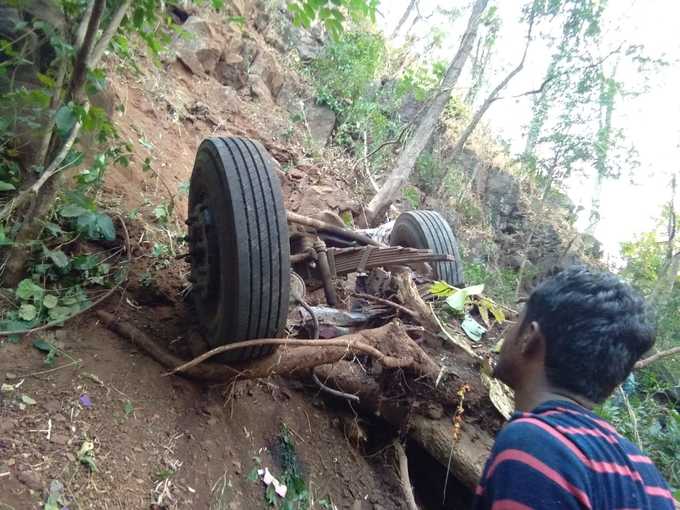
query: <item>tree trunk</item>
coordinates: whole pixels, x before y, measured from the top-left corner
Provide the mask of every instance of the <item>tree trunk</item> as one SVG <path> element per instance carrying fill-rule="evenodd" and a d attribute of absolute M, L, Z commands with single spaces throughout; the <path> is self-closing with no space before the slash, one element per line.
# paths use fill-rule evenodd
<path fill-rule="evenodd" d="M 489 0 L 475 0 L 466 30 L 463 36 L 458 50 L 448 69 L 442 82 L 440 90 L 434 98 L 416 128 L 412 137 L 408 142 L 399 156 L 397 163 L 380 189 L 369 203 L 366 212 L 370 223 L 374 225 L 380 220 L 390 205 L 399 195 L 402 188 L 406 183 L 413 169 L 417 159 L 426 146 L 435 129 L 436 125 L 450 98 L 451 92 L 459 77 L 472 48 L 480 22 L 481 16 Z"/>
<path fill-rule="evenodd" d="M 390 39 L 395 39 L 401 29 L 403 25 L 410 16 L 414 9 L 416 5 L 416 0 L 410 0 L 410 2 L 391 35 Z"/>
<path fill-rule="evenodd" d="M 530 20 L 527 36 L 527 41 L 520 61 L 516 67 L 495 87 L 475 114 L 459 137 L 451 152 L 454 157 L 461 152 L 465 144 L 487 111 L 494 102 L 499 99 L 498 95 L 508 84 L 523 68 L 531 40 L 531 36 L 534 20 L 533 15 Z M 441 196 L 445 190 L 446 174 L 442 177 L 442 181 L 436 193 Z"/>

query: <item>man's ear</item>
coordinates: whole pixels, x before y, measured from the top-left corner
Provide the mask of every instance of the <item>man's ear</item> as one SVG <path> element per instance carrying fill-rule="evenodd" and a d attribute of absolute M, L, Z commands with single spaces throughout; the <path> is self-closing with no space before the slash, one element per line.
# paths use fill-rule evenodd
<path fill-rule="evenodd" d="M 545 338 L 541 330 L 540 326 L 537 321 L 532 321 L 526 329 L 526 333 L 522 339 L 521 350 L 524 356 L 532 357 L 537 354 L 544 351 L 545 347 Z"/>

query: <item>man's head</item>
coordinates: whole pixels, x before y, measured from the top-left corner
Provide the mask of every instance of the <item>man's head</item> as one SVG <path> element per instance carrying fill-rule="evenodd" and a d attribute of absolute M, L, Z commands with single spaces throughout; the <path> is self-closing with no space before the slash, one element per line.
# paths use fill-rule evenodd
<path fill-rule="evenodd" d="M 539 378 L 544 379 L 551 388 L 575 394 L 595 403 L 602 402 L 627 377 L 636 361 L 654 344 L 654 333 L 652 325 L 646 313 L 643 298 L 629 286 L 610 273 L 592 272 L 584 267 L 572 267 L 545 281 L 531 295 L 516 325 L 505 339 L 496 370 L 496 376 L 516 390 Z"/>

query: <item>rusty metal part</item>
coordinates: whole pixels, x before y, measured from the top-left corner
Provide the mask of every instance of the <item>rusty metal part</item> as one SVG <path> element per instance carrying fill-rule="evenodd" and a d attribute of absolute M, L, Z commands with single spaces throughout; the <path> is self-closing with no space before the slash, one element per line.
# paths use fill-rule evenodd
<path fill-rule="evenodd" d="M 293 271 L 291 271 L 290 276 L 290 292 L 289 301 L 292 305 L 306 297 L 306 288 L 305 283 L 302 277 Z"/>
<path fill-rule="evenodd" d="M 291 264 L 295 264 L 303 262 L 307 260 L 313 260 L 314 257 L 313 257 L 312 253 L 306 252 L 302 253 L 300 253 L 292 255 L 291 254 L 290 260 Z"/>
<path fill-rule="evenodd" d="M 327 302 L 330 306 L 335 306 L 337 303 L 337 299 L 332 279 L 327 252 L 326 244 L 322 240 L 318 239 L 314 242 L 314 250 L 316 251 L 319 270 L 323 284 L 325 297 Z"/>
<path fill-rule="evenodd" d="M 289 211 L 287 213 L 287 218 L 289 223 L 296 223 L 302 225 L 321 231 L 331 233 L 343 238 L 355 240 L 365 245 L 382 246 L 381 244 L 362 234 L 327 223 L 317 219 L 311 218 Z"/>
<path fill-rule="evenodd" d="M 407 265 L 420 262 L 452 260 L 450 255 L 433 254 L 431 250 L 400 247 L 357 247 L 355 248 L 328 248 L 326 252 L 331 278 L 335 278 L 357 271 L 362 265 L 364 271 L 380 267 L 400 265 Z M 314 290 L 323 286 L 323 280 L 318 265 L 304 260 L 295 264 L 295 271 L 303 277 L 309 290 Z"/>
<path fill-rule="evenodd" d="M 291 253 L 292 254 L 290 260 L 293 265 L 308 260 L 317 260 L 316 252 L 314 248 L 314 244 L 318 238 L 316 235 L 305 232 L 296 232 L 290 235 Z"/>
<path fill-rule="evenodd" d="M 360 248 L 328 249 L 329 262 L 332 257 L 335 268 L 336 274 L 344 274 L 353 272 L 360 268 L 365 271 L 365 270 L 383 266 L 398 265 L 407 265 L 412 263 L 432 261 L 444 261 L 453 260 L 451 255 L 434 254 L 431 250 L 400 247 L 388 247 L 372 248 L 367 256 L 365 254 L 367 247 Z"/>

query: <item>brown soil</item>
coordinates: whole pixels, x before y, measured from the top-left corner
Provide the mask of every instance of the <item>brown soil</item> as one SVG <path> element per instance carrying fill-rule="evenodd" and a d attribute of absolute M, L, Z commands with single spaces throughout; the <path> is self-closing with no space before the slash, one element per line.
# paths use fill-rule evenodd
<path fill-rule="evenodd" d="M 355 441 L 361 426 L 348 407 L 331 411 L 313 388 L 307 389 L 300 383 L 276 379 L 259 382 L 241 382 L 234 387 L 202 386 L 177 377 L 162 378 L 162 367 L 98 324 L 93 314 L 70 321 L 62 330 L 25 337 L 17 344 L 0 339 L 0 382 L 14 385 L 21 383 L 15 391 L 0 392 L 0 509 L 41 508 L 52 480 L 61 481 L 69 508 L 201 508 L 230 509 L 266 508 L 263 482 L 247 479 L 256 466 L 268 467 L 278 477 L 283 469 L 276 452 L 283 426 L 289 429 L 309 489 L 313 508 L 323 508 L 323 499 L 341 508 L 363 509 L 402 508 L 400 489 L 392 468 L 393 458 L 390 450 L 365 457 L 364 440 Z M 155 242 L 168 242 L 168 236 L 179 230 L 186 215 L 186 196 L 177 189 L 190 178 L 196 147 L 205 136 L 241 135 L 258 139 L 285 165 L 304 155 L 297 132 L 283 147 L 277 137 L 289 127 L 288 116 L 273 104 L 261 105 L 246 98 L 224 105 L 214 99 L 225 88 L 212 78 L 193 76 L 177 61 L 157 70 L 150 63 L 144 76 L 118 75 L 104 101 L 124 108 L 113 115 L 121 137 L 133 145 L 132 165 L 109 170 L 103 196 L 112 209 L 127 212 L 139 209 L 139 219 L 129 222 L 134 258 L 127 291 L 110 299 L 104 306 L 181 353 L 189 354 L 185 343 L 194 324 L 182 298 L 188 266 L 180 261 L 154 259 L 149 252 Z M 302 163 L 283 184 L 290 209 L 300 210 L 301 188 L 320 184 L 318 168 Z M 50 339 L 69 355 L 58 357 L 54 366 L 44 366 L 44 355 L 32 346 L 33 339 Z M 152 220 L 152 209 L 161 201 L 168 201 L 171 193 L 175 204 L 174 225 L 160 226 Z M 92 439 L 97 472 L 92 472 L 76 458 L 81 444 Z M 344 188 L 329 174 L 324 191 Z M 149 156 L 154 172 L 142 172 L 143 160 Z M 88 409 L 78 399 L 86 394 L 93 404 Z M 20 403 L 23 394 L 35 400 L 34 406 Z M 310 208 L 322 208 L 319 198 Z"/>
<path fill-rule="evenodd" d="M 85 314 L 58 330 L 25 337 L 17 344 L 0 338 L 0 382 L 17 387 L 0 393 L 0 510 L 41 508 L 52 480 L 63 482 L 68 508 L 179 508 L 244 509 L 267 508 L 263 483 L 247 476 L 256 467 L 268 467 L 274 476 L 281 476 L 283 468 L 277 446 L 284 426 L 290 431 L 310 494 L 311 508 L 330 508 L 324 500 L 340 508 L 372 510 L 405 508 L 391 448 L 384 448 L 394 436 L 379 429 L 368 444 L 360 421 L 346 404 L 331 407 L 313 388 L 293 380 L 244 381 L 232 386 L 203 386 L 178 377 L 164 377 L 160 366 L 97 322 L 95 314 Z M 291 131 L 290 115 L 275 104 L 242 95 L 224 101 L 225 87 L 211 77 L 192 75 L 179 61 L 156 67 L 141 60 L 142 76 L 111 66 L 110 76 L 116 76 L 103 102 L 110 105 L 121 138 L 132 144 L 134 157 L 130 166 L 110 168 L 101 197 L 111 209 L 124 213 L 139 212 L 127 221 L 132 241 L 133 262 L 126 286 L 101 307 L 122 317 L 180 355 L 189 356 L 188 342 L 196 328 L 190 308 L 183 301 L 188 265 L 172 257 L 160 259 L 151 254 L 155 243 L 169 244 L 173 256 L 187 250 L 177 237 L 183 233 L 187 202 L 179 187 L 189 180 L 196 150 L 203 137 L 240 134 L 261 141 L 286 171 L 282 181 L 288 209 L 309 213 L 328 208 L 339 210 L 352 207 L 359 222 L 361 212 L 351 205 L 351 185 L 355 177 L 347 175 L 342 159 L 324 152 L 313 159 L 307 157 L 300 125 Z M 65 353 L 51 366 L 44 366 L 44 355 L 31 345 L 38 338 L 54 341 Z M 174 213 L 168 225 L 155 222 L 152 209 L 161 202 L 174 202 Z M 78 460 L 78 452 L 85 440 L 94 441 L 95 473 Z M 142 171 L 144 158 L 149 158 L 153 171 Z M 84 394 L 92 401 L 89 408 L 80 401 Z M 30 397 L 36 404 L 21 403 L 22 395 Z M 427 479 L 427 474 L 421 471 L 414 476 Z"/>

